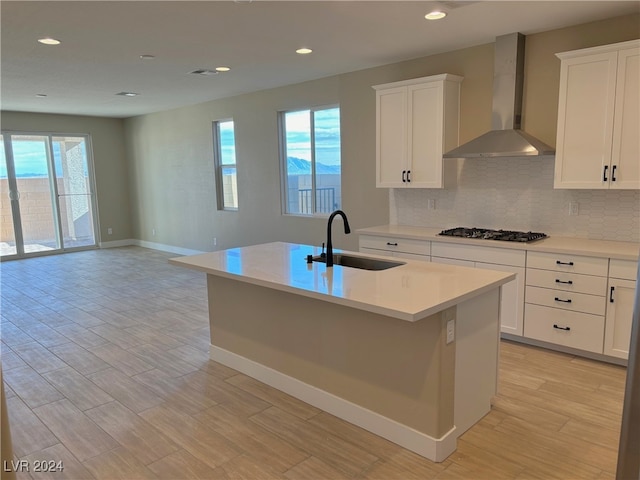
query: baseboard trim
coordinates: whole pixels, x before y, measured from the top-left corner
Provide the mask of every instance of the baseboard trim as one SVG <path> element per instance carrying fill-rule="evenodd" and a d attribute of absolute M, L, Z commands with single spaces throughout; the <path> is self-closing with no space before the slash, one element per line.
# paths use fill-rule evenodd
<path fill-rule="evenodd" d="M 210 358 L 215 361 L 234 369 L 301 400 L 395 443 L 435 462 L 441 462 L 455 451 L 457 436 L 455 427 L 438 439 L 432 437 L 400 423 L 285 374 L 217 346 L 211 345 L 210 350 Z"/>
<path fill-rule="evenodd" d="M 134 240 L 134 245 L 146 248 L 182 255 L 194 255 L 198 254 L 207 253 L 207 252 L 185 248 L 169 245 L 141 240 Z"/>
<path fill-rule="evenodd" d="M 99 247 L 102 248 L 115 248 L 120 247 L 131 246 L 136 245 L 136 240 L 132 239 L 122 239 L 124 240 L 119 240 L 103 242 L 99 242 Z"/>

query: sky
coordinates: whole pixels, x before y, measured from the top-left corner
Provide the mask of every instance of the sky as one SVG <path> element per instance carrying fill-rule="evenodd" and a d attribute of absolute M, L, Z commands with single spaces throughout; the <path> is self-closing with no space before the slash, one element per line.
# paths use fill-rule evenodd
<path fill-rule="evenodd" d="M 48 176 L 46 145 L 44 140 L 34 140 L 22 141 L 14 139 L 12 143 L 14 162 L 17 177 L 23 178 L 28 177 L 44 177 Z M 53 145 L 53 152 L 56 175 L 62 177 L 62 170 L 60 150 L 60 144 L 54 140 Z M 4 146 L 4 142 L 0 142 L 0 178 L 7 178 L 7 167 Z"/>
<path fill-rule="evenodd" d="M 340 152 L 340 123 L 339 108 L 332 108 L 315 111 L 315 134 L 316 162 L 328 165 L 340 165 L 341 161 Z M 295 157 L 310 161 L 311 157 L 310 128 L 311 130 L 309 110 L 294 112 L 287 112 L 285 116 L 286 139 L 287 145 L 287 156 Z"/>

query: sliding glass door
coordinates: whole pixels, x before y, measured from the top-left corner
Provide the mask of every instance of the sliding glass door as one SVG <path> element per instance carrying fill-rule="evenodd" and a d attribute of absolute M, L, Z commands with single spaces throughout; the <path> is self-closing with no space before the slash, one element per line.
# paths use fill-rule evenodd
<path fill-rule="evenodd" d="M 83 248 L 91 248 L 97 245 L 95 234 L 95 211 L 90 159 L 87 136 L 72 136 L 14 133 L 3 132 L 3 160 L 0 166 L 0 180 L 2 184 L 2 237 L 0 241 L 0 253 L 3 258 L 18 257 Z"/>

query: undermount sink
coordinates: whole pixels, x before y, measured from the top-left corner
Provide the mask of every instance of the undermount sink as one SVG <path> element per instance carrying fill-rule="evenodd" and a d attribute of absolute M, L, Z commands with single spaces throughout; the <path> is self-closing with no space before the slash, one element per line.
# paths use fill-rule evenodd
<path fill-rule="evenodd" d="M 355 256 L 342 254 L 333 254 L 333 261 L 334 265 L 375 271 L 384 270 L 395 267 L 400 266 L 405 264 L 405 262 L 398 262 L 366 257 Z M 326 259 L 322 256 L 317 256 L 313 257 L 313 262 L 320 262 L 324 263 Z"/>

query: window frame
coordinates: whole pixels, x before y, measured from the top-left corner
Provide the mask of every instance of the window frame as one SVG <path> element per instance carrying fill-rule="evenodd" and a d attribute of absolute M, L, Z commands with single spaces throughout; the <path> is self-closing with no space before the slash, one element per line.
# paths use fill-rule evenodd
<path fill-rule="evenodd" d="M 212 125 L 213 151 L 216 185 L 216 199 L 218 211 L 239 211 L 238 178 L 237 157 L 234 164 L 222 164 L 222 149 L 220 129 L 220 124 L 231 122 L 233 126 L 234 138 L 234 153 L 236 147 L 235 126 L 235 122 L 233 118 L 223 118 L 225 119 L 213 120 Z M 234 168 L 236 176 L 236 188 L 237 204 L 235 207 L 225 206 L 225 200 L 224 181 L 223 172 L 224 168 Z"/>
<path fill-rule="evenodd" d="M 325 110 L 338 109 L 340 119 L 341 117 L 341 108 L 339 103 L 323 105 L 302 107 L 278 111 L 278 128 L 279 150 L 281 177 L 281 214 L 287 216 L 294 216 L 306 218 L 328 218 L 332 212 L 317 212 L 316 199 L 317 194 L 316 163 L 315 118 L 314 112 Z M 311 183 L 312 193 L 311 197 L 312 211 L 310 214 L 288 211 L 288 183 L 287 158 L 286 115 L 289 113 L 304 112 L 309 111 L 310 117 Z M 340 138 L 340 199 L 342 197 L 342 143 Z M 340 137 L 342 136 L 341 127 L 342 123 L 340 120 Z"/>

